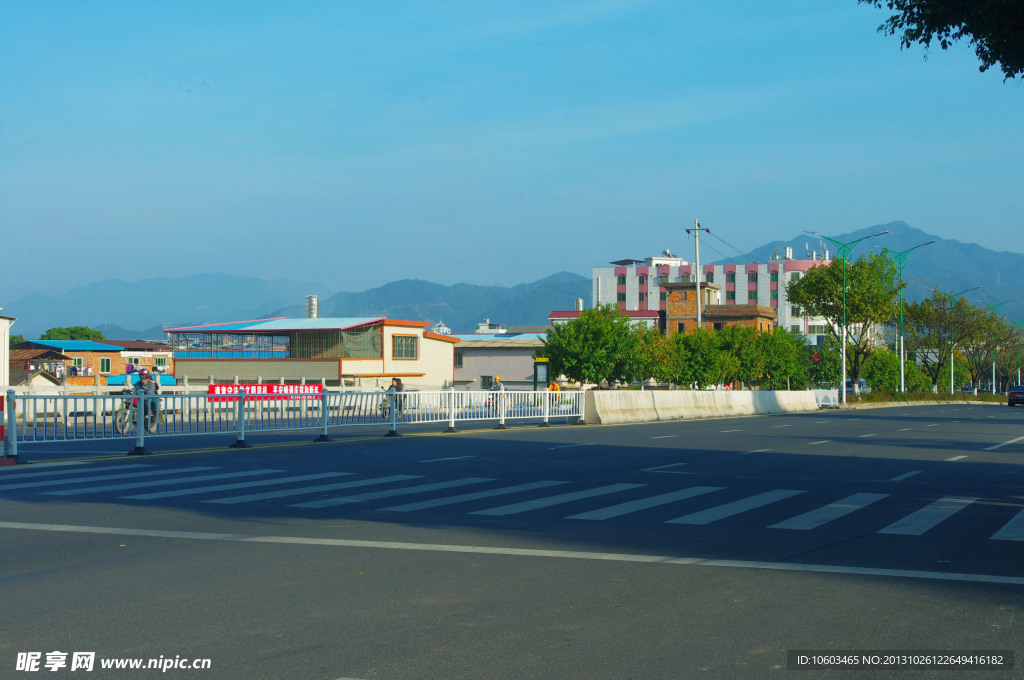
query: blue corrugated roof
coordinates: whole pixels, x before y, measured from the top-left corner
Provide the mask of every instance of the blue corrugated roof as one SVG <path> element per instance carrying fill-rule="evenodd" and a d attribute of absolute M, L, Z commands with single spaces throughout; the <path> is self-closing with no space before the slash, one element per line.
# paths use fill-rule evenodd
<path fill-rule="evenodd" d="M 302 330 L 340 330 L 368 324 L 383 320 L 384 317 L 348 317 L 346 318 L 316 318 L 274 319 L 250 321 L 164 329 L 168 333 L 183 332 L 199 333 L 220 332 L 266 332 Z"/>
<path fill-rule="evenodd" d="M 104 352 L 121 351 L 125 349 L 124 347 L 87 340 L 33 340 L 34 343 L 56 348 L 62 351 L 99 351 Z"/>
<path fill-rule="evenodd" d="M 507 334 L 453 334 L 453 337 L 457 337 L 464 342 L 506 340 L 535 340 L 546 339 L 547 333 L 533 333 Z"/>

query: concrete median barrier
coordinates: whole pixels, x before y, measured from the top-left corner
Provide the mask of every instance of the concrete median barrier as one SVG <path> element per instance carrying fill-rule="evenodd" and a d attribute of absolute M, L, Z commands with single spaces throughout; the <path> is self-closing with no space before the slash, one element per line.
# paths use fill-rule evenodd
<path fill-rule="evenodd" d="M 760 415 L 817 411 L 822 400 L 814 391 L 595 391 L 586 392 L 585 420 L 586 424 L 614 424 L 749 415 Z"/>

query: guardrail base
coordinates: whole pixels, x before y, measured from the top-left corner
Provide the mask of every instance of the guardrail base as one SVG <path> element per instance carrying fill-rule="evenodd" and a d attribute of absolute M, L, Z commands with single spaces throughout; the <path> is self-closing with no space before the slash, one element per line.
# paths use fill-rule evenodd
<path fill-rule="evenodd" d="M 385 433 L 384 437 L 401 437 L 402 435 L 395 430 L 390 430 Z"/>
<path fill-rule="evenodd" d="M 20 463 L 25 462 L 20 460 L 19 456 L 5 456 L 0 458 L 0 466 L 12 466 Z"/>
<path fill-rule="evenodd" d="M 503 430 L 508 428 L 505 425 L 501 424 L 500 424 L 495 427 L 492 429 L 499 430 Z"/>
<path fill-rule="evenodd" d="M 127 455 L 151 455 L 144 446 L 142 447 L 136 446 L 131 450 L 127 452 Z"/>
<path fill-rule="evenodd" d="M 448 427 L 442 432 L 445 433 L 455 433 L 459 431 L 456 428 L 452 427 Z"/>
<path fill-rule="evenodd" d="M 248 448 L 251 446 L 244 440 L 237 440 L 228 447 L 230 448 Z"/>
<path fill-rule="evenodd" d="M 326 442 L 328 443 L 332 441 L 329 437 L 329 436 L 325 434 L 322 434 L 313 440 L 315 443 Z"/>

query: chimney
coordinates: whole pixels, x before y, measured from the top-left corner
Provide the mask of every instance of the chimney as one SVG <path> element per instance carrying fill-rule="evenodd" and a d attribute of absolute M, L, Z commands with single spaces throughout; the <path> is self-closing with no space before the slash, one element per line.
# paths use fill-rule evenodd
<path fill-rule="evenodd" d="M 306 297 L 305 312 L 305 316 L 309 319 L 314 319 L 318 318 L 318 295 L 310 295 Z"/>

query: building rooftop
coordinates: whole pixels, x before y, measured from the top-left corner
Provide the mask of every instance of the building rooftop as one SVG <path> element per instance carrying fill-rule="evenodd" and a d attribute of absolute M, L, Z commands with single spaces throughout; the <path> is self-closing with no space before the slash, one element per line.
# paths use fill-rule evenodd
<path fill-rule="evenodd" d="M 63 352 L 72 351 L 76 352 L 89 351 L 109 352 L 120 351 L 124 349 L 122 346 L 113 344 L 87 340 L 31 340 L 24 344 L 55 348 Z"/>
<path fill-rule="evenodd" d="M 164 328 L 166 333 L 200 333 L 219 332 L 223 333 L 242 332 L 280 332 L 310 330 L 343 330 L 377 322 L 384 321 L 384 317 L 310 318 L 281 318 L 222 323 L 173 328 Z"/>

